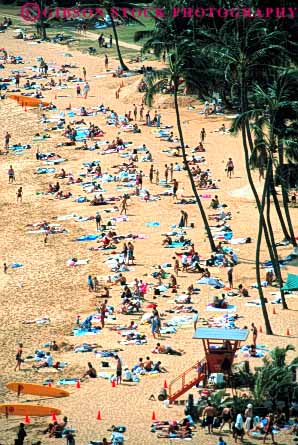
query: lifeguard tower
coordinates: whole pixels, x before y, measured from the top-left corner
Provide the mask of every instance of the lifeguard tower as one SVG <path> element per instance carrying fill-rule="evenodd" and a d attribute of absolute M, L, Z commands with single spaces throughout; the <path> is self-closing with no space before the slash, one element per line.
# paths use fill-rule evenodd
<path fill-rule="evenodd" d="M 168 399 L 170 404 L 194 386 L 202 381 L 206 381 L 211 374 L 222 373 L 225 375 L 230 375 L 232 366 L 236 352 L 240 347 L 241 342 L 247 339 L 249 331 L 245 329 L 207 328 L 197 328 L 192 339 L 198 339 L 202 340 L 205 353 L 205 358 L 197 362 L 190 368 L 181 374 L 169 384 L 169 392 Z"/>

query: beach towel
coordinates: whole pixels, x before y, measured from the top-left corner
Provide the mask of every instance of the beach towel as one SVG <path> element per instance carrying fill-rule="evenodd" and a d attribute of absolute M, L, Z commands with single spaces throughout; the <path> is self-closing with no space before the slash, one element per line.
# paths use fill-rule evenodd
<path fill-rule="evenodd" d="M 206 311 L 211 312 L 235 312 L 237 309 L 238 308 L 234 305 L 232 305 L 228 304 L 226 308 L 215 308 L 211 304 L 207 305 Z"/>
<path fill-rule="evenodd" d="M 36 172 L 38 174 L 42 174 L 55 173 L 56 169 L 55 171 L 55 168 L 43 168 L 41 167 L 37 169 Z"/>
<path fill-rule="evenodd" d="M 74 240 L 76 241 L 83 242 L 88 241 L 92 241 L 96 240 L 101 237 L 99 235 L 95 235 L 89 234 L 91 235 L 84 235 L 79 237 Z"/>
<path fill-rule="evenodd" d="M 57 381 L 57 385 L 75 385 L 78 381 L 80 379 L 68 378 L 64 378 L 66 379 L 61 379 Z"/>
<path fill-rule="evenodd" d="M 9 267 L 13 269 L 14 269 L 18 268 L 23 267 L 23 264 L 19 263 L 12 263 Z"/>
<path fill-rule="evenodd" d="M 158 227 L 160 226 L 160 222 L 159 222 L 151 221 L 153 222 L 149 222 L 145 224 L 147 227 Z"/>
<path fill-rule="evenodd" d="M 208 278 L 206 277 L 204 277 L 202 278 L 195 283 L 200 284 L 206 284 L 214 287 L 215 288 L 219 289 L 224 287 L 224 283 L 218 279 L 212 277 Z"/>
<path fill-rule="evenodd" d="M 101 329 L 93 327 L 89 330 L 90 329 L 78 328 L 74 328 L 73 331 L 74 336 L 78 336 L 91 335 L 98 334 L 101 330 Z"/>
<path fill-rule="evenodd" d="M 82 265 L 86 265 L 90 262 L 89 261 L 88 259 L 84 259 L 75 261 L 72 260 L 74 259 L 69 259 L 68 261 L 67 259 L 67 263 L 66 261 L 67 266 L 71 266 L 72 267 Z"/>

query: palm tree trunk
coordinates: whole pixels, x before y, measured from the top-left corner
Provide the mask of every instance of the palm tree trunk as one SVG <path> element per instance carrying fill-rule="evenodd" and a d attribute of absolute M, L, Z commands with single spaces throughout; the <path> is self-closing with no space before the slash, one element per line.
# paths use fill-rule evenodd
<path fill-rule="evenodd" d="M 271 241 L 271 243 L 274 253 L 275 268 L 277 272 L 276 278 L 279 284 L 282 303 L 283 310 L 284 309 L 288 309 L 288 307 L 285 299 L 284 292 L 282 289 L 283 285 L 283 282 L 280 268 L 278 255 L 276 247 L 274 234 L 271 223 L 270 210 L 270 206 L 271 186 L 273 177 L 272 164 L 271 165 L 271 169 L 269 172 L 268 169 L 266 174 L 270 176 L 268 180 L 269 185 L 267 188 L 267 211 L 266 213 L 267 225 L 269 229 L 269 233 Z"/>
<path fill-rule="evenodd" d="M 265 324 L 266 334 L 269 335 L 274 335 L 271 327 L 270 321 L 267 310 L 263 290 L 261 285 L 260 266 L 260 250 L 262 238 L 263 228 L 263 222 L 264 218 L 263 215 L 265 206 L 269 177 L 268 173 L 268 169 L 270 166 L 270 160 L 268 160 L 268 166 L 267 171 L 266 178 L 263 191 L 259 217 L 259 227 L 256 246 L 256 276 L 259 296 L 261 304 L 262 311 Z"/>
<path fill-rule="evenodd" d="M 246 120 L 242 124 L 242 140 L 244 152 L 246 169 L 249 184 L 255 199 L 259 214 L 261 209 L 261 203 L 256 189 L 254 183 L 251 173 L 250 166 L 250 160 L 248 147 L 247 142 L 248 141 L 251 152 L 254 147 L 249 126 L 249 122 Z M 275 274 L 277 275 L 278 272 L 275 268 L 274 254 L 272 248 L 269 235 L 267 225 L 264 216 L 262 215 L 264 233 L 267 246 L 270 258 L 272 262 Z M 242 79 L 241 92 L 241 113 L 247 111 L 247 103 L 246 92 L 245 79 Z"/>
<path fill-rule="evenodd" d="M 284 236 L 285 241 L 286 240 L 290 240 L 290 236 L 285 223 L 278 199 L 276 190 L 274 186 L 273 177 L 273 175 L 271 175 L 271 186 L 270 186 L 275 208 L 279 219 Z"/>
<path fill-rule="evenodd" d="M 278 140 L 278 151 L 279 163 L 281 170 L 281 184 L 282 196 L 285 214 L 289 229 L 291 242 L 294 248 L 294 253 L 297 254 L 297 241 L 296 241 L 293 227 L 290 213 L 288 203 L 288 196 L 287 185 L 284 177 L 283 176 L 283 168 L 282 168 L 284 164 L 283 147 L 282 143 Z"/>
<path fill-rule="evenodd" d="M 109 16 L 111 20 L 112 27 L 115 40 L 116 48 L 119 61 L 121 67 L 123 71 L 129 71 L 129 69 L 125 64 L 122 57 L 121 50 L 120 51 L 118 36 L 116 27 L 113 15 L 111 12 L 111 10 L 108 10 Z"/>
<path fill-rule="evenodd" d="M 180 141 L 182 152 L 184 164 L 188 174 L 193 192 L 200 211 L 208 238 L 210 246 L 211 251 L 215 252 L 216 248 L 212 234 L 209 225 L 205 212 L 198 193 L 195 184 L 187 159 L 182 129 L 181 124 L 177 94 L 178 90 L 178 82 L 176 79 L 174 82 L 174 101 L 176 116 L 177 125 Z"/>

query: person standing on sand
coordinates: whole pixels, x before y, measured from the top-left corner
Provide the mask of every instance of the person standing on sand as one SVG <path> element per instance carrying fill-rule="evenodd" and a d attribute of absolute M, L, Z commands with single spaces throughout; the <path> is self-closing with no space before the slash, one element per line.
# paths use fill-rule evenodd
<path fill-rule="evenodd" d="M 19 187 L 19 188 L 16 194 L 17 198 L 17 204 L 18 202 L 22 203 L 23 190 L 22 187 Z"/>
<path fill-rule="evenodd" d="M 25 427 L 24 423 L 20 423 L 18 432 L 17 433 L 17 439 L 15 441 L 15 445 L 23 445 L 24 443 L 25 438 L 27 435 L 26 430 L 25 432 Z"/>
<path fill-rule="evenodd" d="M 90 274 L 88 277 L 88 280 L 87 280 L 89 292 L 92 292 L 94 289 L 94 284 L 92 278 L 92 277 Z"/>
<path fill-rule="evenodd" d="M 232 290 L 233 288 L 233 270 L 234 270 L 232 265 L 231 264 L 230 268 L 229 268 L 227 273 L 229 286 Z"/>
<path fill-rule="evenodd" d="M 108 301 L 106 298 L 100 307 L 100 312 L 101 328 L 103 329 L 105 324 L 105 320 L 107 305 Z"/>
<path fill-rule="evenodd" d="M 251 325 L 252 336 L 253 338 L 253 344 L 256 348 L 256 345 L 258 333 L 256 326 L 255 326 L 253 322 Z"/>
<path fill-rule="evenodd" d="M 121 384 L 122 382 L 122 362 L 121 358 L 117 355 L 114 356 L 114 357 L 116 361 L 116 372 L 117 384 Z"/>
<path fill-rule="evenodd" d="M 177 200 L 177 193 L 179 184 L 177 180 L 175 178 L 173 181 L 173 198 L 176 198 Z"/>
<path fill-rule="evenodd" d="M 9 183 L 13 183 L 15 180 L 15 175 L 14 170 L 11 164 L 10 167 L 8 171 Z"/>
<path fill-rule="evenodd" d="M 203 127 L 200 133 L 201 141 L 203 143 L 205 139 L 206 135 L 206 132 L 204 128 Z"/>
<path fill-rule="evenodd" d="M 78 84 L 77 83 L 76 90 L 77 97 L 81 96 L 81 86 Z"/>
<path fill-rule="evenodd" d="M 105 70 L 108 71 L 108 66 L 109 62 L 107 54 L 105 54 Z"/>
<path fill-rule="evenodd" d="M 102 220 L 101 216 L 99 212 L 97 212 L 95 218 L 96 223 L 96 227 L 97 231 L 100 230 L 101 224 L 101 220 Z"/>
<path fill-rule="evenodd" d="M 169 169 L 166 163 L 165 166 L 165 173 L 164 173 L 166 185 L 168 183 L 168 179 Z"/>
<path fill-rule="evenodd" d="M 84 66 L 82 69 L 84 81 L 86 82 L 86 69 Z"/>
<path fill-rule="evenodd" d="M 7 274 L 8 267 L 6 263 L 5 264 L 4 262 L 3 267 L 4 274 Z"/>
<path fill-rule="evenodd" d="M 231 180 L 232 172 L 234 175 L 234 164 L 232 158 L 229 158 L 226 165 L 227 177 L 229 177 Z"/>
<path fill-rule="evenodd" d="M 144 105 L 142 103 L 139 111 L 140 119 L 140 121 L 143 121 Z"/>
<path fill-rule="evenodd" d="M 90 87 L 88 82 L 87 81 L 84 85 L 83 90 L 83 94 L 85 99 L 87 99 L 88 94 L 90 90 Z"/>
<path fill-rule="evenodd" d="M 23 349 L 23 345 L 24 344 L 20 343 L 16 354 L 16 362 L 15 371 L 20 370 L 21 368 L 21 363 L 23 362 L 22 357 Z"/>
<path fill-rule="evenodd" d="M 157 168 L 155 172 L 156 178 L 156 185 L 160 184 L 159 183 L 159 171 Z"/>
<path fill-rule="evenodd" d="M 171 163 L 169 168 L 170 174 L 170 181 L 173 181 L 173 174 L 174 168 L 173 163 Z"/>
<path fill-rule="evenodd" d="M 149 180 L 152 185 L 153 180 L 154 170 L 153 164 L 151 164 L 149 174 Z"/>
<path fill-rule="evenodd" d="M 9 144 L 11 136 L 7 131 L 4 138 L 4 146 L 5 150 L 8 150 L 9 148 Z"/>
<path fill-rule="evenodd" d="M 133 105 L 134 109 L 133 111 L 134 117 L 135 122 L 137 119 L 137 111 L 138 113 L 137 107 L 134 103 Z"/>

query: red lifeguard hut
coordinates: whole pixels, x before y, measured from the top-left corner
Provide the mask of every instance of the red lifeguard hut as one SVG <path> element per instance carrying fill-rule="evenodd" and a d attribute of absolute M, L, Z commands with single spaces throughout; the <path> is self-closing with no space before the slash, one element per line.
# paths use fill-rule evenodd
<path fill-rule="evenodd" d="M 197 328 L 192 339 L 202 339 L 205 354 L 205 358 L 197 362 L 191 367 L 181 374 L 169 384 L 169 393 L 168 398 L 171 403 L 200 382 L 207 380 L 210 374 L 221 373 L 229 376 L 236 352 L 240 347 L 241 342 L 247 339 L 249 331 L 245 329 L 207 328 Z"/>

